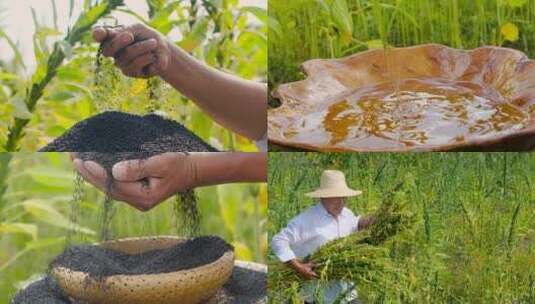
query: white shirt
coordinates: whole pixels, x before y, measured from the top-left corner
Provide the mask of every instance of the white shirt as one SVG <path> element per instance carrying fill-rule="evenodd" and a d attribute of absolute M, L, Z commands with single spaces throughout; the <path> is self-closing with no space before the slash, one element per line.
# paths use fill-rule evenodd
<path fill-rule="evenodd" d="M 344 207 L 340 215 L 336 218 L 327 211 L 321 203 L 317 203 L 292 219 L 286 227 L 273 237 L 272 242 L 272 250 L 281 262 L 287 262 L 296 258 L 302 259 L 311 254 L 330 241 L 348 236 L 358 230 L 359 217 L 354 215 L 352 211 Z M 345 282 L 331 282 L 324 290 L 324 304 L 333 303 L 337 296 L 345 292 L 351 287 L 349 283 Z M 312 301 L 315 288 L 317 284 L 312 281 L 307 284 L 302 292 L 306 301 Z M 349 292 L 347 301 L 356 298 L 356 292 Z"/>

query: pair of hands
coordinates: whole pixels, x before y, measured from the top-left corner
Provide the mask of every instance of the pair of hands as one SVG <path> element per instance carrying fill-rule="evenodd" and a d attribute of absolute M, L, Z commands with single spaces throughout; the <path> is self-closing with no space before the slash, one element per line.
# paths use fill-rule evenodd
<path fill-rule="evenodd" d="M 128 160 L 115 164 L 112 170 L 114 182 L 112 192 L 108 194 L 115 200 L 124 201 L 128 203 L 132 206 L 142 211 L 146 211 L 151 209 L 161 202 L 178 192 L 187 190 L 196 186 L 197 182 L 196 177 L 198 176 L 196 163 L 187 155 L 183 153 L 164 153 L 145 160 Z M 87 181 L 105 193 L 108 174 L 104 168 L 94 161 L 84 161 L 78 158 L 73 154 L 73 162 L 80 175 Z"/>

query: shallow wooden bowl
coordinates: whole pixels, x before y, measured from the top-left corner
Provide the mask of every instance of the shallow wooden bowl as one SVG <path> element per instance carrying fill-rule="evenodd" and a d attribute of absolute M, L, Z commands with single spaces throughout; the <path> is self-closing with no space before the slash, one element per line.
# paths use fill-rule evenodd
<path fill-rule="evenodd" d="M 303 65 L 303 70 L 307 76 L 305 80 L 281 85 L 272 92 L 273 96 L 281 101 L 282 106 L 268 111 L 268 134 L 271 145 L 319 151 L 354 151 L 358 152 L 375 151 L 518 151 L 531 150 L 535 148 L 535 124 L 532 117 L 535 112 L 535 62 L 519 51 L 501 47 L 483 47 L 472 50 L 460 50 L 434 44 L 429 44 L 412 47 L 391 49 L 393 63 L 389 64 L 391 72 L 387 72 L 384 53 L 381 49 L 371 50 L 340 59 L 319 59 L 307 61 Z M 483 136 L 468 136 L 462 140 L 438 144 L 425 144 L 409 146 L 364 146 L 355 144 L 356 139 L 349 137 L 339 140 L 333 140 L 336 131 L 321 127 L 304 129 L 306 120 L 321 120 L 327 108 L 331 106 L 343 96 L 360 89 L 383 84 L 391 80 L 392 74 L 401 79 L 442 79 L 490 90 L 500 95 L 504 101 L 528 114 L 521 127 Z"/>
<path fill-rule="evenodd" d="M 234 251 L 228 251 L 220 258 L 212 263 L 191 269 L 159 274 L 135 275 L 113 275 L 99 281 L 92 278 L 85 273 L 68 269 L 63 267 L 52 268 L 52 274 L 56 279 L 61 288 L 71 297 L 82 303 L 100 303 L 165 304 L 184 303 L 193 304 L 200 303 L 212 297 L 231 276 L 234 265 Z M 103 243 L 101 245 L 109 248 L 131 254 L 137 254 L 152 250 L 164 249 L 186 240 L 178 237 L 168 236 L 164 237 L 152 237 L 120 239 Z"/>

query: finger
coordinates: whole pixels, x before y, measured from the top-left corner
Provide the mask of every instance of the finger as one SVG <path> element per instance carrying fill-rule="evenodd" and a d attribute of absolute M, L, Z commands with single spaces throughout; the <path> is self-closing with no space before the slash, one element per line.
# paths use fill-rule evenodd
<path fill-rule="evenodd" d="M 96 187 L 100 190 L 104 192 L 106 192 L 106 187 L 105 183 L 106 177 L 103 178 L 98 176 L 94 176 L 91 171 L 87 169 L 86 165 L 83 163 L 85 162 L 80 159 L 75 159 L 73 162 L 76 168 L 79 173 L 84 179 L 85 180 Z"/>
<path fill-rule="evenodd" d="M 92 32 L 93 39 L 98 42 L 102 42 L 107 39 L 108 33 L 108 32 L 105 27 L 100 26 L 98 26 L 94 28 Z"/>
<path fill-rule="evenodd" d="M 138 57 L 142 55 L 150 52 L 154 50 L 158 47 L 157 39 L 149 39 L 139 42 L 135 43 L 127 47 L 123 53 L 116 59 L 126 66 L 136 59 Z"/>
<path fill-rule="evenodd" d="M 123 31 L 109 41 L 104 42 L 102 53 L 104 56 L 111 57 L 115 56 L 117 52 L 118 52 L 128 46 L 134 42 L 134 38 L 132 34 L 130 32 L 124 31 Z"/>
<path fill-rule="evenodd" d="M 115 180 L 125 182 L 139 181 L 139 180 L 150 177 L 157 178 L 163 178 L 169 166 L 168 161 L 171 153 L 164 153 L 145 159 L 129 160 L 120 162 L 114 165 L 112 169 L 112 173 Z"/>
<path fill-rule="evenodd" d="M 161 190 L 162 182 L 159 178 L 150 178 L 141 182 L 116 182 L 114 186 L 114 194 L 118 200 L 126 202 L 137 209 L 144 211 L 149 210 L 165 199 Z"/>
<path fill-rule="evenodd" d="M 115 38 L 123 29 L 124 31 L 124 27 L 120 26 L 113 28 L 105 26 L 97 26 L 93 28 L 92 35 L 94 40 L 101 43 L 109 39 Z"/>
<path fill-rule="evenodd" d="M 149 65 L 155 62 L 156 59 L 154 55 L 155 54 L 149 53 L 146 54 L 141 56 L 136 58 L 136 59 L 129 64 L 125 66 L 120 66 L 124 74 L 131 77 L 141 77 L 146 75 L 142 72 L 144 72 L 144 68 Z"/>

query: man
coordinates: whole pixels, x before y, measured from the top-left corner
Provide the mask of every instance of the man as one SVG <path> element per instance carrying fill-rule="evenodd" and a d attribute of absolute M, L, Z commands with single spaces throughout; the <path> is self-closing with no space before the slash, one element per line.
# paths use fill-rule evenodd
<path fill-rule="evenodd" d="M 352 211 L 345 207 L 345 198 L 360 195 L 361 191 L 351 189 L 347 186 L 344 173 L 334 170 L 325 170 L 321 177 L 319 189 L 306 194 L 309 197 L 318 198 L 319 202 L 306 210 L 291 220 L 286 228 L 272 238 L 272 250 L 278 258 L 296 271 L 304 279 L 309 280 L 301 291 L 301 295 L 306 303 L 315 303 L 318 299 L 320 303 L 330 304 L 341 299 L 340 303 L 358 303 L 356 291 L 351 282 L 331 281 L 325 286 L 320 287 L 315 280 L 318 276 L 314 269 L 313 263 L 306 263 L 301 260 L 311 254 L 330 241 L 348 236 L 353 233 L 367 228 L 374 222 L 374 216 L 355 216 Z"/>

